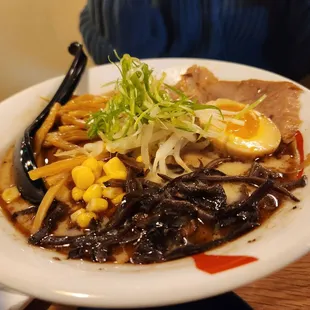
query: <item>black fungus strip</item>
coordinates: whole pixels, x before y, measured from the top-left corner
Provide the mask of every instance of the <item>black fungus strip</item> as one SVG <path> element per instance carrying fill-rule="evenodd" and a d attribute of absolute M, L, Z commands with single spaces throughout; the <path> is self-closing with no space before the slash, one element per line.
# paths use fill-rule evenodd
<path fill-rule="evenodd" d="M 125 189 L 126 193 L 141 192 L 143 190 L 143 186 L 139 179 L 137 178 L 128 178 L 126 181 Z"/>
<path fill-rule="evenodd" d="M 71 247 L 74 242 L 79 238 L 83 238 L 84 240 L 85 235 L 75 236 L 61 236 L 47 235 L 42 238 L 39 241 L 36 245 L 39 245 L 45 247 L 56 248 L 67 247 Z"/>
<path fill-rule="evenodd" d="M 175 187 L 175 192 L 179 193 L 178 197 L 182 197 L 187 198 L 187 196 L 194 197 L 203 197 L 205 200 L 208 196 L 212 199 L 220 195 L 221 196 L 226 200 L 226 196 L 225 192 L 220 184 L 210 185 L 205 184 L 201 183 L 201 184 L 178 182 L 180 183 Z"/>
<path fill-rule="evenodd" d="M 268 179 L 266 178 L 275 179 L 282 179 L 283 177 L 283 173 L 273 171 L 264 167 L 260 164 L 258 162 L 254 162 L 252 165 L 251 170 L 250 168 L 249 176 L 258 177 Z"/>
<path fill-rule="evenodd" d="M 158 176 L 163 179 L 163 180 L 168 182 L 173 180 L 174 179 L 164 174 L 158 173 Z"/>
<path fill-rule="evenodd" d="M 124 196 L 123 201 L 119 207 L 117 209 L 113 216 L 108 223 L 107 226 L 106 230 L 115 228 L 123 224 L 127 219 L 132 217 L 136 213 L 135 211 L 136 207 L 140 201 L 138 193 L 135 193 L 136 198 L 130 198 L 135 195 L 132 195 L 128 194 Z"/>
<path fill-rule="evenodd" d="M 54 247 L 58 248 L 65 247 L 80 248 L 84 246 L 99 243 L 107 245 L 105 246 L 116 244 L 126 244 L 134 241 L 139 238 L 140 232 L 134 229 L 133 225 L 128 225 L 118 230 L 112 229 L 107 232 L 103 234 L 99 231 L 95 232 L 91 232 L 87 234 L 75 236 L 54 236 L 52 235 L 46 236 L 39 241 L 39 245 L 46 247 Z"/>
<path fill-rule="evenodd" d="M 68 248 L 69 258 L 89 259 L 95 262 L 104 262 L 110 259 L 113 248 L 128 245 L 132 248 L 131 263 L 143 264 L 161 262 L 199 253 L 208 250 L 232 240 L 253 229 L 260 224 L 260 210 L 262 202 L 272 191 L 276 191 L 293 199 L 298 199 L 290 193 L 287 189 L 303 186 L 306 182 L 306 178 L 282 185 L 276 182 L 269 173 L 266 178 L 254 176 L 227 176 L 223 173 L 215 169 L 202 168 L 173 179 L 163 176 L 167 183 L 163 186 L 146 180 L 136 175 L 138 171 L 128 167 L 128 176 L 127 181 L 121 181 L 127 192 L 122 202 L 104 228 L 96 224 L 91 231 L 79 236 L 54 236 L 50 234 L 59 220 L 61 211 L 56 208 L 48 215 L 41 230 L 30 238 L 30 243 L 49 248 Z M 252 194 L 245 193 L 240 201 L 231 205 L 227 205 L 227 199 L 222 182 L 236 182 L 257 187 Z M 207 237 L 203 243 L 194 241 L 196 237 L 192 235 L 200 229 L 202 224 L 206 230 Z"/>
<path fill-rule="evenodd" d="M 268 192 L 272 189 L 273 185 L 273 181 L 269 180 L 266 181 L 259 187 L 244 201 L 238 203 L 237 206 L 233 207 L 232 206 L 228 208 L 219 210 L 222 216 L 229 217 L 233 216 L 243 211 L 250 211 L 255 207 L 256 207 L 261 200 L 265 197 Z"/>
<path fill-rule="evenodd" d="M 102 263 L 107 261 L 109 256 L 109 248 L 103 244 L 99 243 L 93 247 L 93 248 L 91 252 L 92 258 L 91 256 L 91 260 L 95 262 Z"/>
<path fill-rule="evenodd" d="M 254 185 L 259 185 L 263 184 L 266 180 L 267 179 L 257 177 L 247 176 L 210 176 L 204 175 L 201 180 L 204 180 L 210 182 L 234 182 L 246 183 Z M 298 198 L 291 193 L 285 188 L 279 184 L 274 183 L 273 186 L 273 190 L 286 196 L 293 200 L 293 201 L 297 202 L 301 201 Z"/>
<path fill-rule="evenodd" d="M 299 179 L 284 183 L 281 184 L 282 187 L 290 191 L 295 189 L 297 188 L 301 188 L 306 186 L 308 181 L 306 174 L 300 178 Z"/>
<path fill-rule="evenodd" d="M 172 172 L 176 174 L 180 174 L 184 173 L 184 167 L 183 169 L 180 165 L 176 164 L 167 164 L 167 168 L 172 171 Z"/>
<path fill-rule="evenodd" d="M 232 158 L 230 157 L 225 157 L 223 158 L 219 158 L 215 159 L 208 163 L 205 167 L 207 169 L 214 169 L 223 164 L 227 162 L 231 162 L 232 160 Z"/>
<path fill-rule="evenodd" d="M 201 178 L 206 175 L 209 176 L 226 176 L 225 173 L 215 169 L 208 169 L 202 168 L 204 169 L 194 171 L 190 173 L 182 175 L 173 179 L 163 174 L 158 174 L 162 179 L 169 182 L 165 187 L 172 187 L 179 182 L 195 182 L 198 180 L 202 180 Z"/>
<path fill-rule="evenodd" d="M 125 180 L 115 179 L 111 179 L 106 182 L 104 182 L 104 185 L 108 187 L 118 187 L 125 188 L 126 182 Z"/>
<path fill-rule="evenodd" d="M 250 192 L 247 185 L 246 184 L 242 184 L 240 188 L 241 198 L 241 200 L 248 198 L 250 196 Z"/>
<path fill-rule="evenodd" d="M 29 237 L 28 241 L 29 243 L 35 245 L 39 245 L 42 239 L 52 232 L 57 226 L 59 220 L 60 220 L 66 216 L 68 211 L 68 206 L 62 203 L 58 202 L 54 209 L 48 214 L 44 220 L 43 224 L 39 231 Z"/>
<path fill-rule="evenodd" d="M 163 199 L 152 211 L 153 214 L 159 214 L 162 212 L 164 213 L 173 212 L 177 215 L 181 215 L 181 214 L 185 213 L 189 215 L 194 218 L 197 218 L 197 210 L 196 206 L 191 203 L 187 201 L 182 201 L 170 199 Z"/>
<path fill-rule="evenodd" d="M 161 187 L 162 186 L 158 183 L 148 180 L 141 178 L 138 179 L 140 183 L 141 183 L 144 188 L 151 189 L 149 188 L 156 189 L 160 189 Z"/>
<path fill-rule="evenodd" d="M 138 173 L 143 173 L 145 167 L 143 163 L 138 162 L 132 157 L 130 157 L 126 155 L 121 154 L 117 154 L 117 157 L 122 161 L 124 165 L 137 172 Z"/>
<path fill-rule="evenodd" d="M 254 223 L 246 222 L 240 227 L 233 231 L 225 237 L 221 238 L 208 242 L 204 244 L 196 245 L 198 244 L 188 244 L 182 247 L 177 248 L 167 253 L 166 253 L 164 261 L 175 260 L 183 257 L 198 254 L 207 251 L 224 244 L 237 238 L 250 231 L 259 225 L 258 223 Z"/>
<path fill-rule="evenodd" d="M 257 208 L 260 201 L 265 198 L 267 193 L 272 189 L 273 185 L 273 180 L 268 180 L 254 191 L 247 199 L 227 208 L 219 210 L 218 217 L 220 227 L 226 227 L 241 221 L 242 223 L 246 220 L 252 222 L 259 222 L 259 213 Z"/>
<path fill-rule="evenodd" d="M 37 212 L 38 208 L 38 206 L 33 206 L 29 207 L 25 209 L 18 211 L 14 212 L 12 215 L 12 219 L 14 219 L 14 220 L 19 216 L 34 214 Z"/>
<path fill-rule="evenodd" d="M 199 166 L 197 167 L 190 165 L 187 166 L 193 171 L 195 171 L 203 169 L 205 165 L 204 164 L 201 159 L 198 159 L 199 162 Z"/>

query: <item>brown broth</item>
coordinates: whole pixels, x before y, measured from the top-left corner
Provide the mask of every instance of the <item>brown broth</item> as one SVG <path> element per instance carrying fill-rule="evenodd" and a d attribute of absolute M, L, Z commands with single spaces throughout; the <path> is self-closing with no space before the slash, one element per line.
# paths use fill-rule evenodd
<path fill-rule="evenodd" d="M 0 198 L 0 205 L 3 212 L 15 227 L 19 231 L 28 238 L 30 235 L 30 231 L 34 215 L 26 215 L 18 216 L 14 221 L 12 218 L 13 213 L 31 207 L 29 203 L 21 198 L 19 198 L 8 204 Z M 299 158 L 296 160 L 296 149 L 293 145 L 287 147 L 280 157 L 274 156 L 269 156 L 258 161 L 264 166 L 285 172 L 299 171 Z M 202 244 L 219 238 L 228 232 L 226 228 L 214 230 L 214 227 L 209 227 L 199 222 L 197 229 L 188 240 L 196 244 Z M 14 185 L 12 158 L 12 152 L 13 148 L 10 148 L 5 156 L 0 168 L 0 190 L 1 192 L 6 188 Z M 228 175 L 235 175 L 236 171 L 240 174 L 246 174 L 251 166 L 251 162 L 246 162 L 235 161 L 222 164 L 217 169 Z M 57 229 L 52 233 L 57 236 L 66 235 L 72 236 L 84 233 L 74 225 L 67 219 L 59 224 Z M 115 247 L 109 260 L 114 261 L 124 262 L 128 261 L 133 250 L 132 244 L 125 247 Z M 242 184 L 237 183 L 233 184 L 228 183 L 223 186 L 227 196 L 229 203 L 240 200 L 242 194 L 241 188 Z M 268 201 L 260 202 L 260 223 L 264 222 L 275 212 L 275 208 L 268 208 Z M 205 163 L 209 162 L 219 156 L 207 149 L 206 151 L 199 151 L 199 159 Z M 279 208 L 282 202 L 280 196 L 275 194 L 269 194 L 266 199 L 274 200 Z M 111 208 L 107 212 L 99 215 L 99 220 L 102 220 L 104 216 L 109 218 L 115 211 L 115 207 Z M 187 153 L 187 162 L 191 163 L 197 159 L 197 151 L 193 154 Z M 69 203 L 72 213 L 81 206 L 71 199 Z M 297 176 L 296 173 L 291 173 L 282 181 L 287 181 Z M 49 149 L 46 155 L 50 160 L 54 157 Z M 249 194 L 256 188 L 247 186 Z M 73 184 L 67 185 L 71 189 Z M 65 250 L 61 252 L 67 253 L 69 251 Z"/>

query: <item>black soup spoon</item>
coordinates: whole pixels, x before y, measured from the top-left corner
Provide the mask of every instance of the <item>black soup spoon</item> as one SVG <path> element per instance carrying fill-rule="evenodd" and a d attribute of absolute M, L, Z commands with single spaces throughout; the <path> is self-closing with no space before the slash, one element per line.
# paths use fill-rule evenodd
<path fill-rule="evenodd" d="M 54 96 L 44 109 L 33 122 L 30 126 L 27 127 L 21 140 L 16 143 L 13 156 L 13 168 L 16 185 L 23 198 L 32 204 L 39 205 L 46 191 L 42 178 L 33 182 L 29 177 L 28 172 L 37 168 L 32 145 L 33 139 L 36 132 L 41 126 L 55 102 L 57 102 L 63 105 L 70 99 L 79 82 L 87 63 L 87 57 L 84 52 L 81 44 L 74 42 L 68 48 L 69 53 L 75 57 L 65 77 Z"/>

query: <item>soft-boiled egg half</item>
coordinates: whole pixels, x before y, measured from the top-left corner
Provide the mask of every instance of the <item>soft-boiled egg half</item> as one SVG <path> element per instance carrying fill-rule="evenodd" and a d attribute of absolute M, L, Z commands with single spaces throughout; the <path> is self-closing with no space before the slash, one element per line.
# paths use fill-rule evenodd
<path fill-rule="evenodd" d="M 279 130 L 272 120 L 255 110 L 249 109 L 247 105 L 234 101 L 226 99 L 220 99 L 207 103 L 214 105 L 220 109 L 223 116 L 215 109 L 209 109 L 196 111 L 196 115 L 202 127 L 207 127 L 208 133 L 210 132 L 210 140 L 215 147 L 224 154 L 245 158 L 256 158 L 273 153 L 278 147 L 281 141 L 281 134 Z"/>

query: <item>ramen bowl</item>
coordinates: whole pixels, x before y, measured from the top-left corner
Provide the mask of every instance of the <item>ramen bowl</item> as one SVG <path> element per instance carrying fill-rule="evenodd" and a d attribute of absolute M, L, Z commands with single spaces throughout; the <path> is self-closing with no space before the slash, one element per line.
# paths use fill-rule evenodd
<path fill-rule="evenodd" d="M 217 295 L 247 284 L 278 270 L 309 252 L 310 228 L 309 222 L 310 214 L 310 193 L 306 187 L 302 189 L 298 189 L 293 193 L 300 199 L 298 203 L 287 201 L 266 221 L 259 227 L 236 240 L 208 252 L 164 263 L 145 265 L 102 263 L 92 263 L 87 261 L 69 260 L 60 253 L 30 246 L 24 236 L 18 232 L 4 214 L 0 214 L 0 242 L 1 246 L 0 265 L 1 283 L 10 288 L 37 298 L 63 304 L 94 307 L 117 308 L 135 308 L 168 305 L 192 301 Z M 51 97 L 64 77 L 57 77 L 27 89 L 5 100 L 0 106 L 0 126 L 1 138 L 0 155 L 2 158 L 7 150 L 23 132 L 47 103 L 40 97 Z M 189 66 L 196 64 L 206 67 L 221 79 L 231 80 L 258 79 L 272 81 L 290 81 L 283 77 L 266 71 L 242 65 L 218 61 L 195 59 L 170 59 L 148 59 L 146 62 L 158 72 L 165 71 L 169 82 L 174 84 Z M 114 66 L 109 64 L 90 69 L 85 75 L 79 86 L 78 93 L 87 93 L 98 94 L 102 93 L 101 85 L 117 78 L 118 74 Z M 300 97 L 301 107 L 300 117 L 302 121 L 300 131 L 304 139 L 303 143 L 304 155 L 310 152 L 310 141 L 308 137 L 310 122 L 310 91 L 299 85 L 303 91 Z M 305 174 L 310 173 L 306 167 Z"/>

